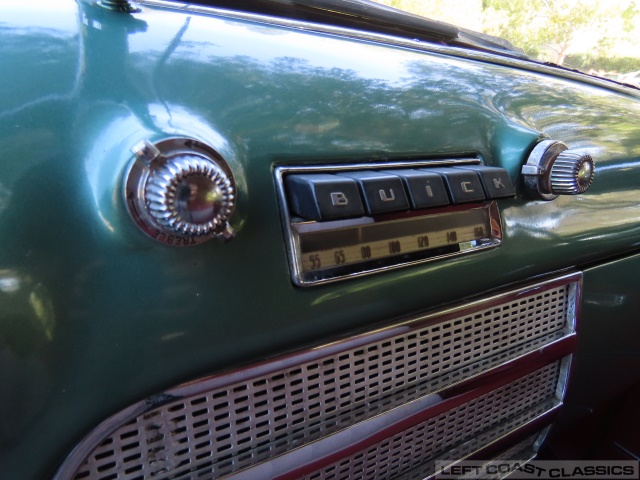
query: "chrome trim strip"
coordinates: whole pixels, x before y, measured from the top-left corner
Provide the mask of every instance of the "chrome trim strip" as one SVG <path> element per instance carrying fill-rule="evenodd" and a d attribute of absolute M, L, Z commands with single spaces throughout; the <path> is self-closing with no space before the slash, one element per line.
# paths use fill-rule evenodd
<path fill-rule="evenodd" d="M 569 284 L 569 293 L 568 300 L 569 304 L 568 319 L 568 328 L 573 330 L 577 330 L 577 320 L 580 315 L 581 306 L 582 302 L 582 285 L 583 281 L 581 276 L 576 283 Z"/>
<path fill-rule="evenodd" d="M 559 380 L 556 393 L 556 396 L 561 399 L 565 398 L 566 393 L 571 371 L 573 355 L 569 355 L 565 358 L 564 358 L 561 364 L 561 368 Z"/>
<path fill-rule="evenodd" d="M 74 449 L 60 467 L 52 480 L 68 480 L 73 476 L 84 460 L 102 441 L 120 427 L 133 419 L 167 403 L 254 378 L 283 370 L 330 355 L 350 350 L 400 334 L 404 334 L 469 313 L 540 294 L 564 285 L 581 284 L 582 272 L 574 272 L 469 302 L 460 306 L 449 308 L 426 314 L 413 316 L 390 325 L 319 346 L 283 355 L 241 368 L 231 370 L 183 384 L 134 404 L 109 417 L 88 434 Z M 549 344 L 543 350 L 537 350 L 512 358 L 508 362 L 444 387 L 453 391 L 462 383 L 473 383 L 495 372 L 500 371 L 525 357 L 531 358 L 548 355 L 560 348 L 564 349 L 561 355 L 566 355 L 572 349 L 576 339 L 575 332 L 567 324 L 561 338 Z"/>
<path fill-rule="evenodd" d="M 536 453 L 537 454 L 544 443 L 550 431 L 552 426 L 550 425 L 549 425 L 542 430 L 537 437 L 533 447 Z"/>
<path fill-rule="evenodd" d="M 346 171 L 368 169 L 391 169 L 452 166 L 465 165 L 483 165 L 479 158 L 470 156 L 451 159 L 411 160 L 399 161 L 361 162 L 353 161 L 343 164 L 324 164 L 284 165 L 278 168 L 283 170 L 287 170 L 287 173 L 293 172 L 300 173 L 330 173 L 338 171 L 342 172 Z"/>
<path fill-rule="evenodd" d="M 500 245 L 502 240 L 501 220 L 496 201 L 485 202 L 482 207 L 478 203 L 412 211 L 398 216 L 398 219 L 409 218 L 420 215 L 425 217 L 442 213 L 470 210 L 474 208 L 488 208 L 489 220 L 492 227 L 491 236 L 493 240 L 481 244 L 471 245 L 457 252 L 435 255 L 420 259 L 408 260 L 399 259 L 392 265 L 377 267 L 367 267 L 364 261 L 352 265 L 353 271 L 321 279 L 305 279 L 300 261 L 302 257 L 298 240 L 292 224 L 303 225 L 305 229 L 328 229 L 337 224 L 348 225 L 367 222 L 370 217 L 331 222 L 326 222 L 328 226 L 315 222 L 295 223 L 289 213 L 283 177 L 288 174 L 321 173 L 331 173 L 358 170 L 379 170 L 405 168 L 436 167 L 464 165 L 481 165 L 482 163 L 477 157 L 455 159 L 439 159 L 419 161 L 397 161 L 378 163 L 371 162 L 361 163 L 291 166 L 280 166 L 275 168 L 276 187 L 280 204 L 280 209 L 289 260 L 289 264 L 292 281 L 298 286 L 305 287 L 331 283 L 351 279 L 442 259 L 494 248 Z"/>
<path fill-rule="evenodd" d="M 640 90 L 583 73 L 557 67 L 553 67 L 539 63 L 460 47 L 453 47 L 424 42 L 387 35 L 335 26 L 238 11 L 221 8 L 201 6 L 187 3 L 162 0 L 138 0 L 138 4 L 148 7 L 152 7 L 211 15 L 245 21 L 267 24 L 307 32 L 316 32 L 395 46 L 409 48 L 420 51 L 434 53 L 497 65 L 505 66 L 580 82 L 584 84 L 589 84 L 632 96 L 640 97 Z"/>

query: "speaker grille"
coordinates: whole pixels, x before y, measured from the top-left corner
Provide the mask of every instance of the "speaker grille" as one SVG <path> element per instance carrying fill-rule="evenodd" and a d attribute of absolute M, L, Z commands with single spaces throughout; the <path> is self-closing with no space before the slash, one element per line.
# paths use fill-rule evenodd
<path fill-rule="evenodd" d="M 385 479 L 394 478 L 404 472 L 496 426 L 503 426 L 492 430 L 490 437 L 497 438 L 505 433 L 535 418 L 550 408 L 549 400 L 553 403 L 559 378 L 560 364 L 556 362 L 505 386 L 432 418 L 350 457 L 328 466 L 304 477 L 305 480 L 368 480 L 376 478 Z M 492 438 L 484 438 L 487 443 Z"/>
<path fill-rule="evenodd" d="M 242 370 L 192 383 L 169 392 L 161 404 L 116 426 L 107 422 L 97 430 L 112 432 L 98 441 L 89 435 L 84 447 L 92 440 L 97 444 L 68 477 L 60 475 L 55 479 L 135 480 L 165 478 L 219 478 L 269 459 L 429 393 L 464 380 L 563 337 L 573 330 L 576 276 L 559 281 L 547 282 L 427 316 L 421 316 L 343 341 L 278 359 Z M 533 376 L 510 385 L 503 399 L 501 390 L 465 405 L 463 409 L 434 421 L 438 434 L 424 442 L 419 457 L 423 458 L 456 441 L 470 436 L 549 397 L 549 392 L 557 387 L 557 367 L 556 363 Z M 406 444 L 416 448 L 416 441 L 408 438 L 380 449 L 399 454 Z M 325 470 L 318 478 L 361 478 L 357 476 L 331 477 Z M 396 463 L 388 461 L 374 468 L 395 468 Z M 374 456 L 392 455 L 378 452 Z"/>

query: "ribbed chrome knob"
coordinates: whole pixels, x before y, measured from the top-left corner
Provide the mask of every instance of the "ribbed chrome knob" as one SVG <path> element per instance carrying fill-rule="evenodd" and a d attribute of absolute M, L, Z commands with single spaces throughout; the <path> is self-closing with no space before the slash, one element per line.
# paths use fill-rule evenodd
<path fill-rule="evenodd" d="M 591 156 L 585 153 L 575 153 L 568 150 L 559 154 L 551 167 L 550 178 L 550 188 L 552 193 L 557 194 L 565 194 L 572 195 L 584 193 L 589 187 L 593 180 L 595 170 L 594 163 Z"/>
<path fill-rule="evenodd" d="M 146 185 L 146 196 L 149 212 L 160 225 L 176 233 L 189 236 L 207 235 L 220 229 L 230 217 L 234 206 L 235 194 L 232 182 L 216 163 L 205 158 L 193 156 L 180 156 L 168 160 L 164 165 L 151 173 Z"/>
<path fill-rule="evenodd" d="M 530 197 L 549 201 L 555 199 L 559 195 L 574 195 L 584 193 L 592 183 L 595 173 L 595 164 L 590 154 L 569 150 L 563 142 L 551 140 L 543 140 L 534 147 L 521 171 L 523 175 L 525 189 Z"/>
<path fill-rule="evenodd" d="M 161 243 L 172 246 L 187 246 L 196 245 L 214 237 L 227 241 L 236 234 L 230 224 L 236 201 L 235 183 L 230 167 L 220 155 L 208 145 L 191 138 L 169 138 L 153 144 L 145 140 L 132 149 L 135 157 L 125 177 L 124 190 L 127 207 L 131 216 L 144 233 Z"/>

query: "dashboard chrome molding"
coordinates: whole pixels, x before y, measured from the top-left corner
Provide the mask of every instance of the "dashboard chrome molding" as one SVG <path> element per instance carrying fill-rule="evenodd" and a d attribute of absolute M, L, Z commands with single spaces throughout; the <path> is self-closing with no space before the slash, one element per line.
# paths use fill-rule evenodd
<path fill-rule="evenodd" d="M 464 204 L 445 207 L 435 207 L 413 211 L 402 214 L 386 214 L 375 218 L 367 216 L 354 219 L 332 221 L 328 222 L 299 221 L 289 212 L 286 189 L 284 184 L 286 176 L 292 174 L 307 174 L 338 173 L 368 169 L 374 169 L 381 172 L 392 169 L 440 167 L 451 167 L 467 165 L 483 165 L 477 157 L 413 161 L 393 161 L 381 163 L 367 163 L 291 166 L 279 166 L 275 168 L 276 186 L 280 203 L 280 209 L 289 260 L 291 277 L 294 284 L 300 287 L 306 287 L 336 282 L 359 277 L 498 247 L 502 241 L 502 223 L 496 201 L 486 201 L 482 204 Z M 369 228 L 378 222 L 382 225 L 412 221 L 445 219 L 451 216 L 467 214 L 487 215 L 487 238 L 456 243 L 458 251 L 448 251 L 446 247 L 436 248 L 429 247 L 423 251 L 417 251 L 407 254 L 385 257 L 376 261 L 363 261 L 315 272 L 305 272 L 301 242 L 301 233 L 341 231 L 352 228 Z M 390 264 L 380 264 L 387 259 Z"/>
<path fill-rule="evenodd" d="M 492 386 L 520 379 L 527 373 L 560 361 L 553 397 L 561 402 L 565 390 L 571 355 L 576 345 L 575 329 L 579 308 L 582 272 L 567 274 L 468 302 L 463 305 L 401 320 L 393 324 L 319 346 L 271 358 L 265 361 L 183 384 L 134 404 L 105 420 L 77 445 L 55 475 L 54 480 L 72 480 L 85 460 L 108 438 L 123 427 L 141 429 L 151 426 L 155 429 L 156 423 L 170 422 L 173 415 L 185 413 L 174 406 L 182 403 L 188 409 L 204 407 L 198 398 L 209 397 L 222 390 L 253 394 L 256 380 L 266 379 L 270 382 L 277 377 L 290 378 L 285 382 L 296 381 L 291 370 L 306 370 L 308 365 L 321 364 L 328 358 L 338 359 L 347 355 L 350 369 L 359 352 L 382 355 L 383 350 L 371 350 L 387 344 L 403 346 L 402 352 L 395 354 L 404 357 L 409 354 L 407 341 L 428 340 L 431 330 L 441 336 L 448 329 L 460 328 L 478 323 L 483 338 L 488 334 L 486 328 L 496 332 L 490 337 L 500 339 L 504 334 L 495 329 L 509 328 L 512 343 L 500 342 L 501 350 L 492 349 L 474 350 L 480 357 L 474 356 L 465 361 L 458 360 L 447 369 L 442 361 L 436 372 L 407 384 L 393 395 L 397 402 L 385 397 L 372 397 L 364 402 L 375 408 L 363 416 L 347 414 L 348 424 L 339 424 L 317 438 L 309 437 L 303 445 L 294 441 L 295 450 L 287 450 L 286 456 L 311 442 L 333 439 L 343 429 L 364 421 L 371 427 L 386 430 L 406 416 L 424 415 L 425 410 L 433 412 L 457 405 L 465 398 L 475 398 L 480 391 L 492 391 Z M 428 357 L 439 347 L 429 339 L 429 355 L 417 355 L 423 368 L 432 368 Z M 341 375 L 345 372 L 337 362 L 330 365 Z M 247 465 L 240 470 L 227 473 L 235 475 L 254 467 Z M 306 406 L 302 418 L 308 418 L 311 406 Z M 177 441 L 171 433 L 167 441 Z M 514 317 L 504 317 L 511 310 Z M 245 384 L 249 389 L 236 389 Z M 464 328 L 468 335 L 476 335 Z M 458 333 L 453 336 L 464 338 Z"/>
<path fill-rule="evenodd" d="M 559 67 L 554 67 L 530 60 L 526 60 L 458 47 L 452 47 L 384 34 L 369 32 L 342 27 L 266 15 L 192 4 L 188 3 L 163 0 L 137 0 L 139 5 L 225 17 L 245 21 L 267 24 L 302 31 L 314 32 L 407 48 L 420 51 L 434 53 L 476 61 L 515 68 L 532 72 L 550 75 L 604 88 L 631 96 L 640 97 L 640 90 L 611 81 L 579 72 Z"/>

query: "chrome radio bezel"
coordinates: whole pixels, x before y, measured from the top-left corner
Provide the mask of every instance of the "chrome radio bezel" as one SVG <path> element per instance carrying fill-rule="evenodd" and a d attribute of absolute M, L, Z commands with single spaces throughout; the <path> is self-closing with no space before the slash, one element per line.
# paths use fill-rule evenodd
<path fill-rule="evenodd" d="M 309 221 L 294 216 L 290 213 L 285 184 L 285 177 L 290 174 L 335 173 L 364 170 L 374 170 L 379 171 L 406 168 L 450 167 L 468 165 L 485 165 L 478 157 L 466 158 L 408 161 L 370 162 L 341 164 L 277 166 L 274 171 L 282 221 L 292 282 L 299 287 L 305 287 L 326 284 L 409 266 L 420 264 L 498 247 L 502 242 L 502 224 L 496 200 L 437 207 L 380 215 L 330 221 Z M 365 261 L 337 268 L 323 269 L 321 276 L 304 272 L 298 230 L 300 226 L 307 231 L 311 230 L 320 231 L 342 228 L 352 228 L 367 224 L 428 217 L 466 212 L 475 209 L 487 210 L 491 233 L 489 237 L 457 244 L 460 250 L 448 252 L 439 252 L 420 258 L 411 258 L 411 255 L 399 255 L 387 258 L 394 259 L 392 264 L 372 266 L 372 261 Z"/>

